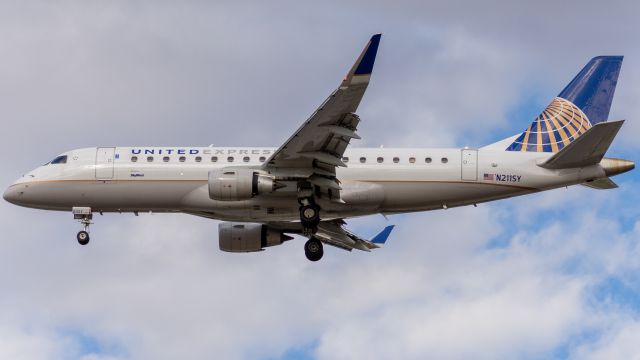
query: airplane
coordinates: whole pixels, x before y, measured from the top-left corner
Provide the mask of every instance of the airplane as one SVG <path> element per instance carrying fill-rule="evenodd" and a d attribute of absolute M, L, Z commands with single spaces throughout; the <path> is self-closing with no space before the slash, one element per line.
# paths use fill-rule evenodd
<path fill-rule="evenodd" d="M 306 121 L 278 148 L 238 147 L 94 147 L 68 151 L 21 177 L 4 192 L 3 199 L 17 205 L 46 210 L 70 211 L 83 228 L 76 236 L 81 245 L 87 245 L 94 213 L 183 213 L 219 220 L 219 249 L 229 252 L 252 252 L 279 245 L 299 234 L 307 238 L 304 249 L 307 260 L 318 261 L 324 256 L 323 244 L 350 251 L 354 249 L 369 251 L 382 247 L 394 226 L 388 226 L 370 240 L 354 234 L 345 227 L 347 218 L 378 214 L 388 215 L 466 206 L 579 184 L 596 189 L 611 189 L 618 186 L 609 178 L 635 168 L 634 161 L 603 157 L 624 121 L 607 121 L 623 57 L 619 56 L 601 56 L 593 58 L 523 132 L 480 148 L 349 148 L 350 141 L 360 139 L 356 131 L 361 120 L 356 111 L 370 80 L 382 34 L 376 34 L 370 40 L 340 84 Z"/>

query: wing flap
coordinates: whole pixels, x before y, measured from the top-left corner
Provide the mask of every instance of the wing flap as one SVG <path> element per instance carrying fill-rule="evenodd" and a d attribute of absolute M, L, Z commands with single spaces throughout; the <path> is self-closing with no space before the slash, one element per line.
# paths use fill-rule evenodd
<path fill-rule="evenodd" d="M 298 154 L 302 157 L 310 159 L 314 159 L 324 163 L 338 167 L 346 167 L 346 164 L 343 163 L 340 156 L 324 151 L 311 151 L 309 152 L 299 152 Z"/>
<path fill-rule="evenodd" d="M 314 175 L 309 178 L 309 182 L 310 182 L 315 185 L 324 187 L 335 190 L 342 190 L 342 189 L 338 183 L 337 179 L 334 178 L 334 179 L 316 175 Z"/>
<path fill-rule="evenodd" d="M 361 139 L 361 137 L 355 133 L 355 131 L 344 126 L 330 125 L 324 125 L 332 134 L 343 136 L 352 139 Z"/>

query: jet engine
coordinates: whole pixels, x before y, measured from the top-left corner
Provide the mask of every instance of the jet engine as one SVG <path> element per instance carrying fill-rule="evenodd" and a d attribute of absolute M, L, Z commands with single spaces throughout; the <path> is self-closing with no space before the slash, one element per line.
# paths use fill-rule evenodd
<path fill-rule="evenodd" d="M 264 250 L 263 248 L 282 244 L 283 242 L 294 238 L 284 234 L 280 231 L 271 228 L 266 225 L 249 223 L 236 223 L 224 222 L 219 224 L 219 244 L 220 250 L 228 252 L 252 252 Z"/>
<path fill-rule="evenodd" d="M 230 201 L 247 200 L 259 194 L 271 193 L 277 189 L 277 185 L 274 177 L 253 169 L 233 168 L 223 168 L 210 171 L 208 181 L 210 198 L 213 200 L 224 201 Z"/>

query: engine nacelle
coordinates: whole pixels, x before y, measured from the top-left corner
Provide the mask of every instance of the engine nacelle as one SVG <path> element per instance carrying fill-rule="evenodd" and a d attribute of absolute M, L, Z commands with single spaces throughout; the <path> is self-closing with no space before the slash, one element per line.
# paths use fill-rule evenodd
<path fill-rule="evenodd" d="M 210 198 L 213 200 L 224 201 L 230 201 L 247 200 L 259 194 L 272 193 L 276 188 L 276 182 L 274 177 L 253 169 L 233 168 L 223 168 L 210 171 L 208 181 Z"/>
<path fill-rule="evenodd" d="M 285 241 L 292 239 L 292 237 L 286 235 L 279 231 L 262 224 L 244 223 L 236 223 L 224 222 L 219 224 L 219 244 L 220 250 L 228 252 L 251 252 L 260 251 L 267 247 L 280 245 Z"/>

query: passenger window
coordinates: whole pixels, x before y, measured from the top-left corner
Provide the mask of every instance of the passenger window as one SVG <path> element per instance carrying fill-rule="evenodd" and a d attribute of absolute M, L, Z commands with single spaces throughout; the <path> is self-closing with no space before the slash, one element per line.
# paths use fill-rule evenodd
<path fill-rule="evenodd" d="M 138 157 L 136 156 L 132 156 L 131 159 L 132 162 L 136 162 L 138 161 Z"/>
<path fill-rule="evenodd" d="M 399 157 L 394 157 L 393 160 L 394 163 L 399 163 L 399 159 L 400 161 Z"/>
<path fill-rule="evenodd" d="M 211 162 L 216 162 L 218 161 L 218 157 L 217 156 L 213 156 L 212 158 L 211 156 Z"/>
<path fill-rule="evenodd" d="M 378 163 L 383 163 L 384 159 L 383 157 L 378 157 L 377 160 Z"/>
<path fill-rule="evenodd" d="M 153 162 L 154 158 L 152 156 L 148 156 L 150 157 L 147 157 L 147 162 Z"/>
<path fill-rule="evenodd" d="M 198 156 L 196 158 L 195 156 L 195 161 L 199 163 L 200 162 L 202 161 L 202 157 Z"/>
<path fill-rule="evenodd" d="M 246 156 L 243 158 L 243 162 L 247 163 L 248 162 L 250 161 L 250 157 Z"/>
<path fill-rule="evenodd" d="M 430 163 L 432 162 L 432 158 L 430 157 L 426 157 L 425 159 L 425 163 Z"/>
<path fill-rule="evenodd" d="M 416 162 L 416 161 L 415 157 L 410 157 L 409 160 L 410 163 L 412 164 Z"/>
<path fill-rule="evenodd" d="M 366 157 L 360 157 L 360 163 L 366 163 Z"/>
<path fill-rule="evenodd" d="M 231 156 L 227 158 L 227 162 L 233 162 L 234 161 L 234 157 Z"/>
<path fill-rule="evenodd" d="M 262 162 L 266 161 L 266 157 L 262 156 L 259 158 L 260 163 L 261 162 Z"/>
<path fill-rule="evenodd" d="M 186 157 L 182 156 L 180 157 L 179 158 L 179 162 L 184 162 L 186 161 Z"/>
<path fill-rule="evenodd" d="M 342 160 L 343 163 L 347 163 L 349 162 L 349 158 L 347 157 L 343 157 Z"/>
<path fill-rule="evenodd" d="M 65 155 L 61 156 L 59 156 L 55 158 L 55 159 L 51 161 L 51 164 L 66 164 L 67 162 L 67 156 Z"/>
<path fill-rule="evenodd" d="M 163 162 L 165 162 L 165 163 L 170 161 L 170 157 L 166 156 L 164 157 L 163 158 Z"/>
<path fill-rule="evenodd" d="M 444 164 L 448 163 L 448 158 L 444 157 L 441 159 L 442 164 L 443 163 Z"/>

